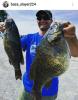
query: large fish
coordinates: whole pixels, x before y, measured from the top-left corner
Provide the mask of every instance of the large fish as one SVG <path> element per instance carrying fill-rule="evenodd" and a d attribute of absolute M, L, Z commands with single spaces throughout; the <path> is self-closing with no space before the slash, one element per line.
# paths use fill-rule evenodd
<path fill-rule="evenodd" d="M 34 80 L 34 83 L 33 92 L 36 98 L 36 100 L 41 100 L 41 93 L 43 85 L 45 85 L 47 87 L 51 84 L 51 80 L 52 78 L 60 75 L 64 73 L 67 69 L 69 65 L 70 59 L 70 53 L 68 45 L 64 37 L 63 30 L 63 25 L 59 23 L 54 23 L 49 29 L 46 33 L 38 46 L 37 45 L 36 51 L 36 55 L 34 60 L 32 64 L 31 63 L 30 75 L 30 79 Z"/>
<path fill-rule="evenodd" d="M 24 61 L 21 47 L 20 41 L 20 37 L 18 29 L 13 19 L 11 18 L 7 18 L 5 21 L 5 30 L 4 34 L 5 32 L 3 40 L 4 42 L 4 48 L 8 56 L 10 64 L 12 64 L 14 68 L 15 72 L 15 78 L 17 79 L 21 79 L 22 74 L 21 71 L 20 64 L 24 64 Z"/>

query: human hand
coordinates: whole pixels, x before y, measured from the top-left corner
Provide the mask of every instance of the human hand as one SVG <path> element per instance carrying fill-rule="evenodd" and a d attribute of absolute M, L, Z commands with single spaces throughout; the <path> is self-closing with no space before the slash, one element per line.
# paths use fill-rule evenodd
<path fill-rule="evenodd" d="M 66 22 L 64 23 L 63 24 L 64 29 L 63 27 L 64 36 L 67 38 L 71 38 L 76 37 L 75 32 L 75 26 L 70 23 L 71 22 Z"/>
<path fill-rule="evenodd" d="M 5 31 L 5 26 L 4 22 L 0 22 L 0 31 L 3 32 Z"/>
<path fill-rule="evenodd" d="M 75 33 L 76 29 L 75 31 L 75 26 L 70 23 L 64 23 L 64 27 L 63 32 L 64 30 L 64 36 L 67 41 L 67 42 L 69 46 L 71 56 L 76 57 L 78 57 L 78 40 Z"/>

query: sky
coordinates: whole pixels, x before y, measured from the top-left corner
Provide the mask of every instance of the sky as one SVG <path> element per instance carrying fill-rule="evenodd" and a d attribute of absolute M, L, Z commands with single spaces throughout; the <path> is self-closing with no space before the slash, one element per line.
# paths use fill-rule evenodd
<path fill-rule="evenodd" d="M 39 31 L 36 20 L 36 15 L 35 17 L 37 10 L 7 10 L 7 12 L 11 18 L 12 17 L 15 21 L 16 23 L 18 28 L 21 35 L 23 34 L 27 34 L 32 33 Z M 62 22 L 68 21 L 75 25 L 76 27 L 76 34 L 78 38 L 78 27 L 77 29 L 78 25 L 78 10 L 51 10 L 51 11 L 53 15 L 53 20 L 56 21 L 62 21 L 60 22 L 64 21 Z"/>

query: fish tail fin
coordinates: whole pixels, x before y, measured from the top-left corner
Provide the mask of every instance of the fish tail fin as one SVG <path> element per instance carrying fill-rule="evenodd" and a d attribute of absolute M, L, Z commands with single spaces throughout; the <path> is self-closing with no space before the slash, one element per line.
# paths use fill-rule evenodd
<path fill-rule="evenodd" d="M 20 79 L 21 81 L 22 77 L 22 74 L 21 69 L 16 69 L 15 72 L 15 76 L 16 80 Z"/>

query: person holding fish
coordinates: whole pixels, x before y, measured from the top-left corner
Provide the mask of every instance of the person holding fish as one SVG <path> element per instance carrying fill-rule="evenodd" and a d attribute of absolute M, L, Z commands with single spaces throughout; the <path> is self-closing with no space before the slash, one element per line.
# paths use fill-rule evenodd
<path fill-rule="evenodd" d="M 9 17 L 9 16 L 5 10 L 0 10 L 0 35 L 3 39 L 3 41 L 4 49 L 7 55 L 9 63 L 12 65 L 13 65 L 15 74 L 16 81 L 17 79 L 21 79 L 22 77 L 21 69 L 20 68 L 20 64 L 24 64 L 24 61 L 22 51 L 20 40 L 20 37 L 18 29 L 16 24 L 13 19 Z"/>
<path fill-rule="evenodd" d="M 51 83 L 49 87 L 48 88 L 44 85 L 42 88 L 41 99 L 38 97 L 39 98 L 32 96 L 33 87 L 34 83 L 31 79 L 30 81 L 30 69 L 31 63 L 32 63 L 36 53 L 36 48 L 39 44 L 41 40 L 49 28 L 50 26 L 53 22 L 52 15 L 51 11 L 47 10 L 41 10 L 37 12 L 36 15 L 37 21 L 40 31 L 36 33 L 32 34 L 29 34 L 21 38 L 21 42 L 23 50 L 26 51 L 26 71 L 23 76 L 23 80 L 24 90 L 21 95 L 19 100 L 33 100 L 31 99 L 36 100 L 55 100 L 57 97 L 58 93 L 58 89 L 59 81 L 58 77 L 54 77 L 51 81 Z M 68 42 L 70 48 L 71 54 L 71 56 L 76 56 L 74 57 L 78 56 L 77 49 L 78 51 L 78 43 L 77 39 L 75 35 L 75 26 L 70 23 L 71 22 L 65 22 L 67 23 L 63 23 L 64 27 L 63 29 L 64 35 L 64 36 Z M 72 38 L 73 40 L 75 42 L 72 42 Z M 73 47 L 74 45 L 74 49 Z"/>
<path fill-rule="evenodd" d="M 56 99 L 58 95 L 59 80 L 58 77 L 56 77 L 52 78 L 51 83 L 49 86 L 50 87 L 46 87 L 45 85 L 42 87 L 41 98 L 40 98 L 35 95 L 34 97 L 33 92 L 34 81 L 30 79 L 30 68 L 33 61 L 35 57 L 36 53 L 36 48 L 39 44 L 45 34 L 50 27 L 50 26 L 53 22 L 52 16 L 52 12 L 48 10 L 39 10 L 36 14 L 37 21 L 40 31 L 36 33 L 25 35 L 25 36 L 21 38 L 21 44 L 23 51 L 26 51 L 26 71 L 23 76 L 23 81 L 24 89 L 25 90 L 21 91 L 20 97 L 19 95 L 18 100 L 56 100 Z M 68 43 L 70 50 L 71 56 L 78 57 L 78 51 L 77 53 L 78 47 L 78 41 L 75 35 L 75 26 L 70 23 L 71 22 L 65 22 L 67 23 L 63 23 L 64 29 L 63 27 L 64 36 Z M 0 31 L 2 30 L 3 32 L 3 29 L 1 25 L 0 27 Z"/>

